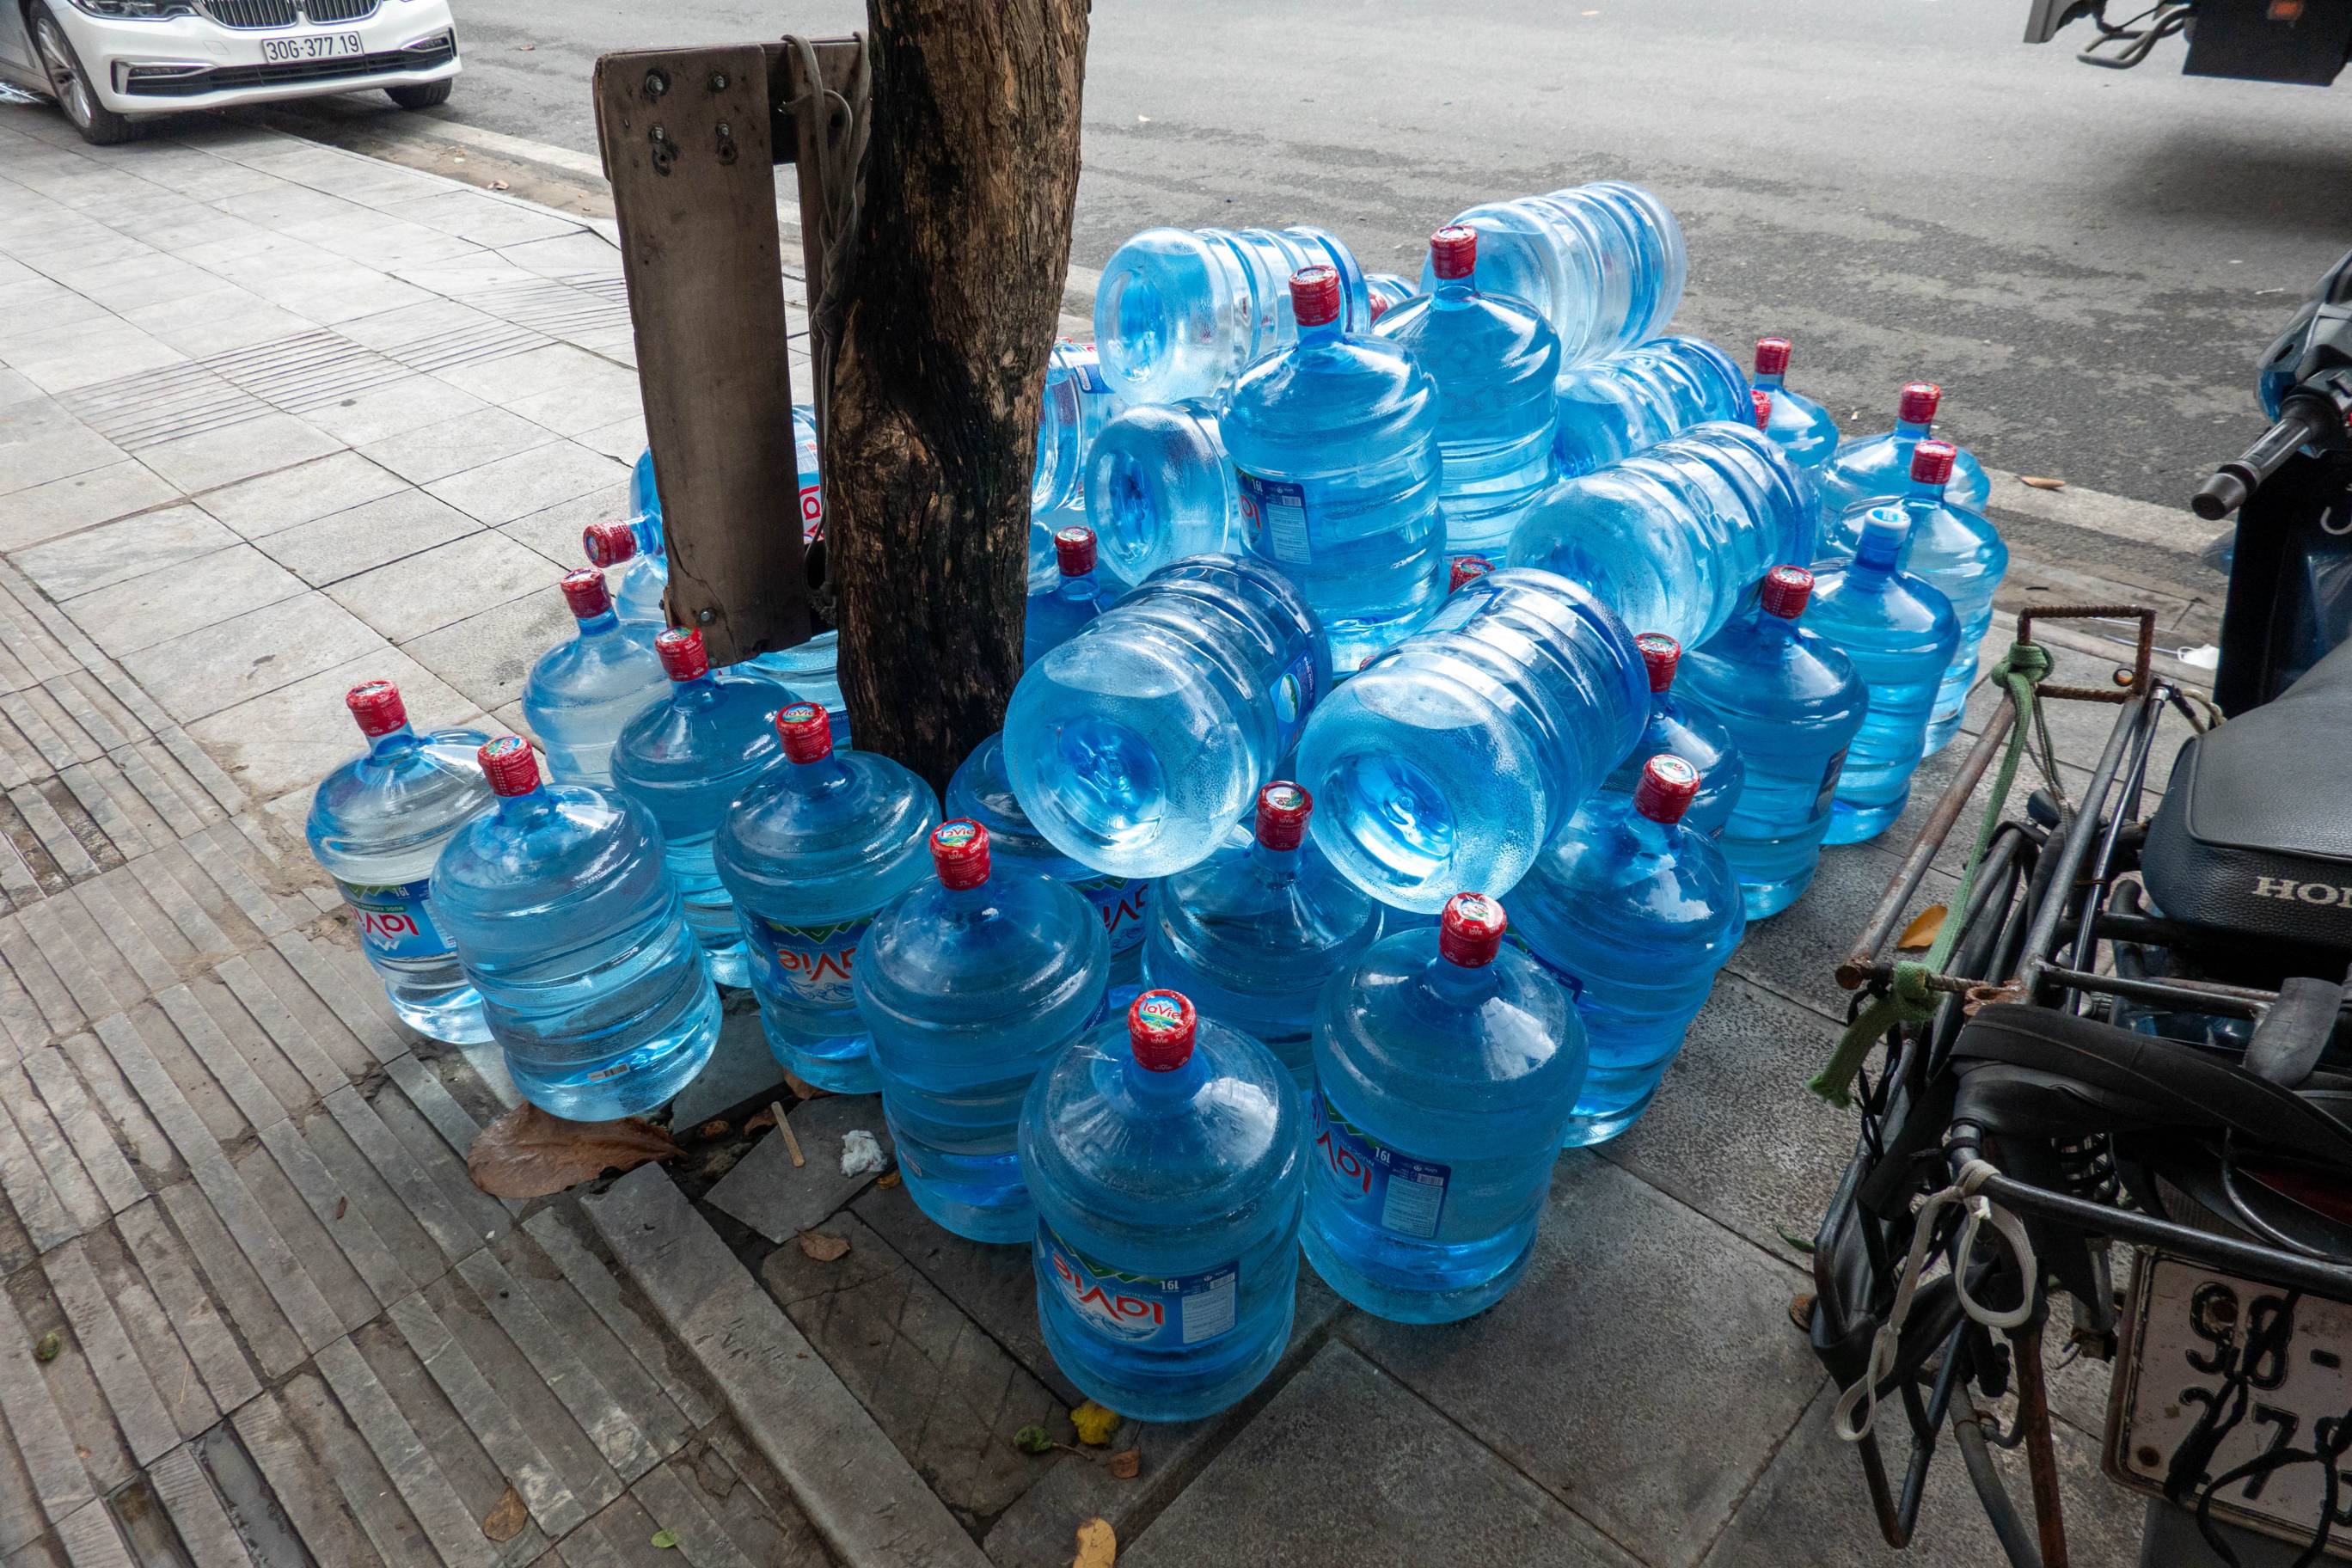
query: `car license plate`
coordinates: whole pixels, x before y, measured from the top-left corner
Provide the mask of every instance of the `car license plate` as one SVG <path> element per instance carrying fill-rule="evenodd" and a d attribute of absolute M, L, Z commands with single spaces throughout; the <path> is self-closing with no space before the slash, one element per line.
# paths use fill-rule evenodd
<path fill-rule="evenodd" d="M 364 51 L 361 35 L 357 31 L 287 38 L 260 40 L 265 62 L 306 61 L 362 55 Z"/>
<path fill-rule="evenodd" d="M 2225 1396 L 2231 1373 L 2243 1373 L 2246 1394 L 2242 1414 L 2219 1444 L 2200 1481 L 2221 1476 L 2267 1452 L 2313 1449 L 2317 1425 L 2345 1420 L 2352 1404 L 2352 1305 L 2227 1274 L 2169 1254 L 2143 1248 L 2137 1255 L 2110 1397 L 2105 1465 L 2109 1477 L 2136 1490 L 2160 1495 L 2175 1454 L 2220 1401 L 2223 1417 L 2236 1402 Z M 2213 1517 L 2302 1544 L 2311 1540 L 2325 1501 L 2325 1477 L 2318 1464 L 2306 1460 L 2231 1483 L 2214 1497 Z M 2336 1526 L 2327 1555 L 2352 1557 L 2352 1468 L 2340 1470 Z M 2192 1508 L 2204 1489 L 2200 1483 L 2186 1495 Z"/>

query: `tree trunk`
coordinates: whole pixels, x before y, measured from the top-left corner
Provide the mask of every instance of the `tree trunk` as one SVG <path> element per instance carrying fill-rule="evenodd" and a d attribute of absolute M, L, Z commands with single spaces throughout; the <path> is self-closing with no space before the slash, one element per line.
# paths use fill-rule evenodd
<path fill-rule="evenodd" d="M 1022 663 L 1030 489 L 1044 368 L 1064 289 L 1077 174 L 1087 0 L 868 0 L 873 110 L 854 279 L 849 283 L 834 374 L 824 462 L 828 542 L 842 635 L 841 673 L 858 745 L 898 760 L 938 786 L 1001 720 Z"/>

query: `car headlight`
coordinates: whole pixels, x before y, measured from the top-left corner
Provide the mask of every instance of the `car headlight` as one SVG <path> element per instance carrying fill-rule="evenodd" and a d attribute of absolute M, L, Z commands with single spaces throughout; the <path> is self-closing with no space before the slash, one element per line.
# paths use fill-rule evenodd
<path fill-rule="evenodd" d="M 78 8 L 89 15 L 109 19 L 165 19 L 196 15 L 194 0 L 71 0 Z"/>

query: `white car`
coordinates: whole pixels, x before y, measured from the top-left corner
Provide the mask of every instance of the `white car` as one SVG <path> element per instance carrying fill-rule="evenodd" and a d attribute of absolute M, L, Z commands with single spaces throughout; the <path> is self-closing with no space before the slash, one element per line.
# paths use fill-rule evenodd
<path fill-rule="evenodd" d="M 446 101 L 462 64 L 448 0 L 0 0 L 0 79 L 54 98 L 87 140 L 103 145 L 136 136 L 141 120 L 157 115 L 380 88 L 403 108 L 420 109 Z"/>

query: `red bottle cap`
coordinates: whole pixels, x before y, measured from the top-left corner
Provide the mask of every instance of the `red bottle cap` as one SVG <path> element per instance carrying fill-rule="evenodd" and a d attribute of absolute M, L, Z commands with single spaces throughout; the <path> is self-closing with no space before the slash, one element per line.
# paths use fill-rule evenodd
<path fill-rule="evenodd" d="M 1445 905 L 1441 919 L 1439 944 L 1440 955 L 1457 965 L 1480 968 L 1495 961 L 1508 924 L 1500 902 L 1481 893 L 1465 892 L 1454 895 Z"/>
<path fill-rule="evenodd" d="M 1755 426 L 1760 431 L 1769 429 L 1772 403 L 1770 392 L 1766 388 L 1757 387 L 1750 390 L 1752 417 Z"/>
<path fill-rule="evenodd" d="M 633 558 L 638 553 L 638 543 L 634 531 L 626 522 L 614 521 L 589 524 L 583 531 L 583 549 L 587 559 L 599 568 L 609 568 Z"/>
<path fill-rule="evenodd" d="M 1337 269 L 1326 264 L 1301 268 L 1290 278 L 1289 288 L 1297 324 L 1301 328 L 1328 323 L 1337 320 L 1340 312 L 1341 296 L 1339 279 Z"/>
<path fill-rule="evenodd" d="M 1391 307 L 1390 303 L 1386 298 L 1377 293 L 1372 293 L 1369 300 L 1370 319 L 1376 324 Z"/>
<path fill-rule="evenodd" d="M 1675 679 L 1682 651 L 1681 646 L 1676 639 L 1665 634 L 1654 632 L 1638 635 L 1635 641 L 1647 670 L 1650 689 L 1654 693 L 1669 690 Z"/>
<path fill-rule="evenodd" d="M 508 736 L 492 740 L 478 749 L 478 762 L 496 795 L 504 797 L 527 795 L 539 786 L 540 777 L 536 759 L 529 744 L 517 737 Z"/>
<path fill-rule="evenodd" d="M 833 742 L 828 712 L 823 705 L 811 702 L 796 702 L 779 710 L 772 719 L 787 758 L 797 764 L 820 761 L 833 754 Z"/>
<path fill-rule="evenodd" d="M 1138 1063 L 1150 1071 L 1169 1072 L 1185 1066 L 1192 1053 L 1198 1026 L 1197 1014 L 1191 1001 L 1177 991 L 1159 989 L 1141 992 L 1129 1005 L 1128 1022 L 1131 1050 Z"/>
<path fill-rule="evenodd" d="M 1913 382 L 1903 388 L 1898 406 L 1898 419 L 1905 424 L 1931 425 L 1937 415 L 1942 394 L 1940 386 L 1931 383 Z"/>
<path fill-rule="evenodd" d="M 1493 572 L 1495 567 L 1491 560 L 1484 555 L 1467 554 L 1452 559 L 1448 592 L 1452 592 Z"/>
<path fill-rule="evenodd" d="M 593 568 L 583 568 L 567 574 L 561 581 L 560 585 L 574 617 L 583 620 L 607 613 L 611 607 L 610 594 L 601 572 Z"/>
<path fill-rule="evenodd" d="M 655 637 L 655 647 L 667 674 L 675 683 L 692 680 L 709 673 L 710 666 L 701 632 L 691 628 L 667 628 Z"/>
<path fill-rule="evenodd" d="M 989 879 L 991 861 L 988 836 L 983 826 L 969 818 L 947 821 L 931 831 L 929 847 L 941 884 L 951 889 L 964 889 L 979 886 Z"/>
<path fill-rule="evenodd" d="M 1470 278 L 1474 272 L 1477 248 L 1477 234 L 1475 228 L 1456 225 L 1440 228 L 1433 234 L 1431 241 L 1431 261 L 1435 277 L 1441 280 Z"/>
<path fill-rule="evenodd" d="M 1790 564 L 1773 567 L 1764 579 L 1760 592 L 1761 606 L 1767 614 L 1793 621 L 1802 614 L 1814 584 L 1813 575 L 1805 569 Z"/>
<path fill-rule="evenodd" d="M 346 695 L 346 704 L 364 735 L 371 739 L 397 731 L 407 723 L 404 705 L 395 686 L 389 681 L 376 680 L 363 683 L 350 689 Z"/>
<path fill-rule="evenodd" d="M 1686 760 L 1668 752 L 1649 758 L 1634 793 L 1633 806 L 1643 816 L 1662 824 L 1674 824 L 1683 817 L 1700 788 L 1698 772 Z"/>
<path fill-rule="evenodd" d="M 1302 841 L 1313 806 L 1312 795 L 1303 787 L 1289 781 L 1277 781 L 1262 787 L 1256 800 L 1255 834 L 1259 843 L 1270 849 L 1286 851 L 1297 848 Z"/>
<path fill-rule="evenodd" d="M 1937 440 L 1922 440 L 1914 447 L 1910 477 L 1915 481 L 1941 486 L 1948 482 L 1954 470 L 1958 449 L 1952 443 Z"/>
<path fill-rule="evenodd" d="M 1759 339 L 1756 344 L 1755 371 L 1758 375 L 1785 375 L 1793 346 L 1789 339 L 1779 336 L 1768 336 Z"/>
<path fill-rule="evenodd" d="M 1091 529 L 1081 525 L 1075 525 L 1058 530 L 1053 536 L 1059 571 L 1064 577 L 1084 576 L 1096 569 L 1097 552 L 1096 536 Z"/>

